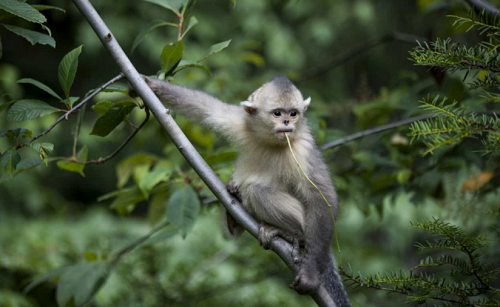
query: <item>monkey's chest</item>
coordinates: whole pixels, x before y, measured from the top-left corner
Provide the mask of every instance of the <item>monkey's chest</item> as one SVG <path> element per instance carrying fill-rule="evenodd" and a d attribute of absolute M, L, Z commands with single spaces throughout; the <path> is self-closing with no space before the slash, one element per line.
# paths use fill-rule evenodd
<path fill-rule="evenodd" d="M 272 155 L 264 152 L 259 154 L 251 155 L 244 155 L 240 156 L 237 162 L 233 179 L 238 186 L 243 188 L 242 192 L 244 191 L 244 187 L 256 184 L 275 190 L 289 193 L 299 198 L 302 193 L 300 192 L 307 188 L 307 182 L 302 172 L 291 155 L 283 154 L 278 155 L 276 154 Z M 301 163 L 306 173 L 308 168 L 307 161 Z"/>

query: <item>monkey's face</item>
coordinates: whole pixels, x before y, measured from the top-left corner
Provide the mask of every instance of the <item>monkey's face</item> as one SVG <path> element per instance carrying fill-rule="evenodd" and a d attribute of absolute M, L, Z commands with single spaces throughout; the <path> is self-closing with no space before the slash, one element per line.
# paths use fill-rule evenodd
<path fill-rule="evenodd" d="M 247 114 L 248 126 L 257 139 L 269 144 L 275 144 L 286 145 L 285 133 L 292 139 L 298 135 L 304 122 L 303 116 L 310 102 L 310 98 L 304 100 L 302 95 L 298 89 L 285 77 L 277 77 L 272 81 L 265 84 L 249 96 L 248 100 L 241 103 Z"/>
<path fill-rule="evenodd" d="M 294 108 L 287 108 L 283 107 L 281 108 L 277 108 L 270 111 L 269 118 L 273 125 L 273 131 L 278 139 L 285 139 L 285 132 L 289 137 L 293 136 L 293 133 L 296 128 L 298 122 L 300 117 L 300 111 Z"/>

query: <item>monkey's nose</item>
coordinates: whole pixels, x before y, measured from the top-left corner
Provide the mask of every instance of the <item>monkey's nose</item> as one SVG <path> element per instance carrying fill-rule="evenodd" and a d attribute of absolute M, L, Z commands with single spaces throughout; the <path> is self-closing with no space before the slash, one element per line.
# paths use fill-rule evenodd
<path fill-rule="evenodd" d="M 289 124 L 289 120 L 284 120 L 283 122 L 285 126 Z"/>

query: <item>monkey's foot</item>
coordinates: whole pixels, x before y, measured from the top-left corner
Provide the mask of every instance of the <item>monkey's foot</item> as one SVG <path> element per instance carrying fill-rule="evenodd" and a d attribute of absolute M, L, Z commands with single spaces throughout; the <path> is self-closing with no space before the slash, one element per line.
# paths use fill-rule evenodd
<path fill-rule="evenodd" d="M 305 267 L 301 267 L 294 280 L 292 284 L 290 284 L 290 288 L 296 291 L 300 294 L 306 294 L 316 292 L 320 285 L 320 273 L 315 270 L 309 270 Z"/>
<path fill-rule="evenodd" d="M 260 244 L 264 249 L 268 250 L 273 239 L 277 236 L 279 236 L 287 241 L 291 243 L 293 243 L 295 239 L 293 235 L 292 235 L 288 232 L 280 228 L 270 225 L 266 223 L 262 223 L 260 224 L 258 237 L 259 237 Z"/>
<path fill-rule="evenodd" d="M 226 182 L 226 187 L 227 191 L 235 197 L 241 202 L 241 196 L 239 192 L 239 188 L 232 179 L 227 183 Z"/>

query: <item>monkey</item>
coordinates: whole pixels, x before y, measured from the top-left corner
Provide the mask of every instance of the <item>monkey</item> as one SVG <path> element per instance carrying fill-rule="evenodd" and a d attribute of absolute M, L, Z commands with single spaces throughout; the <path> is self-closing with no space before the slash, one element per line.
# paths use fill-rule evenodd
<path fill-rule="evenodd" d="M 144 76 L 146 82 L 160 100 L 168 107 L 192 120 L 196 121 L 222 135 L 239 148 L 239 152 L 233 176 L 228 186 L 229 191 L 236 194 L 240 198 L 245 209 L 260 223 L 259 240 L 264 249 L 268 249 L 272 240 L 277 236 L 297 242 L 302 253 L 294 279 L 290 287 L 301 294 L 309 294 L 315 292 L 323 283 L 338 307 L 351 306 L 337 270 L 331 247 L 334 228 L 330 209 L 320 194 L 306 179 L 297 165 L 288 147 L 287 135 L 298 160 L 307 176 L 317 185 L 331 205 L 335 216 L 338 209 L 337 195 L 326 164 L 304 117 L 312 98 L 304 99 L 301 93 L 286 76 L 278 76 L 261 86 L 239 105 L 225 103 L 206 93 L 152 78 Z M 230 233 L 238 233 L 236 222 L 228 214 L 227 221 Z"/>

